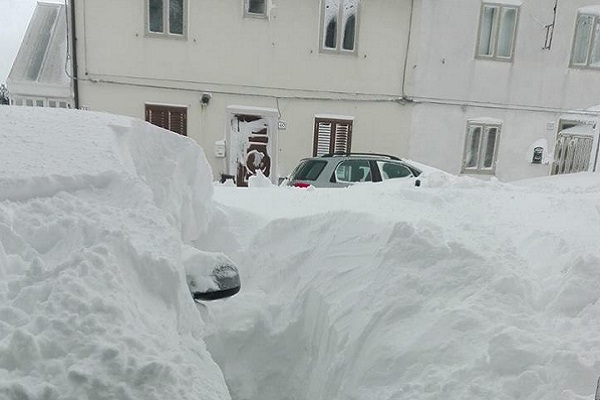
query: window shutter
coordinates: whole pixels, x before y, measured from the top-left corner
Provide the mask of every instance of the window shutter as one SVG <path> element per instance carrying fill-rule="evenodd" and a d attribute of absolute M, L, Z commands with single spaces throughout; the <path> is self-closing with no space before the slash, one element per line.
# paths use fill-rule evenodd
<path fill-rule="evenodd" d="M 345 153 L 349 152 L 350 144 L 351 124 L 347 123 L 339 122 L 336 125 L 335 133 L 334 150 L 335 153 Z"/>
<path fill-rule="evenodd" d="M 179 110 L 170 110 L 169 113 L 170 120 L 169 123 L 169 130 L 175 132 L 184 136 L 187 136 L 186 112 Z"/>
<path fill-rule="evenodd" d="M 146 120 L 152 124 L 163 128 L 182 135 L 187 136 L 187 109 L 184 107 L 175 107 L 152 105 L 146 104 Z"/>
<path fill-rule="evenodd" d="M 315 143 L 314 156 L 321 156 L 325 154 L 330 153 L 331 141 L 331 136 L 333 129 L 333 123 L 330 121 L 317 121 L 316 124 L 317 131 L 316 134 Z"/>
<path fill-rule="evenodd" d="M 333 119 L 315 118 L 314 142 L 313 147 L 313 156 L 320 156 L 334 152 L 339 153 L 346 153 L 350 152 L 351 146 L 352 122 L 351 120 L 341 120 Z"/>

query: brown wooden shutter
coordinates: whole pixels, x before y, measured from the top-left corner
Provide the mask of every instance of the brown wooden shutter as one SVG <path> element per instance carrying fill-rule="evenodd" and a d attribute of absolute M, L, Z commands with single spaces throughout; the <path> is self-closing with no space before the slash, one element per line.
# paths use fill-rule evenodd
<path fill-rule="evenodd" d="M 313 150 L 313 156 L 320 156 L 331 153 L 349 153 L 351 149 L 352 120 L 343 120 L 333 119 L 315 118 Z"/>
<path fill-rule="evenodd" d="M 183 107 L 176 107 L 157 105 L 146 104 L 145 108 L 146 120 L 152 124 L 179 134 L 187 136 L 187 108 Z"/>

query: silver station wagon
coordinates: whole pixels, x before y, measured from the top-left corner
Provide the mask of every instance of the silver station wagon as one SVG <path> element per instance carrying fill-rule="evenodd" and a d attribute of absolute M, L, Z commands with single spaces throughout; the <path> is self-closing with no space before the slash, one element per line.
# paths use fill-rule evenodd
<path fill-rule="evenodd" d="M 299 164 L 288 177 L 283 181 L 282 185 L 304 188 L 312 186 L 317 187 L 346 187 L 361 182 L 379 182 L 391 179 L 406 178 L 417 178 L 422 171 L 397 157 L 391 155 L 371 153 L 347 153 L 339 154 L 335 153 L 322 156 L 302 159 Z M 415 180 L 415 185 L 419 186 L 419 180 Z"/>

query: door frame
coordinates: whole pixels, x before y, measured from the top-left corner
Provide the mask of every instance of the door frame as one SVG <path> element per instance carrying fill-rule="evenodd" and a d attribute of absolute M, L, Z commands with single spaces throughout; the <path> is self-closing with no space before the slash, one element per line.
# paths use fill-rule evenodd
<path fill-rule="evenodd" d="M 279 157 L 278 134 L 278 127 L 279 113 L 277 109 L 271 108 L 257 107 L 237 105 L 232 105 L 225 107 L 227 111 L 225 129 L 226 151 L 226 170 L 228 175 L 236 175 L 236 170 L 232 170 L 231 166 L 233 161 L 231 157 L 232 156 L 231 147 L 231 127 L 230 123 L 235 114 L 253 115 L 258 116 L 267 120 L 267 136 L 268 136 L 271 161 L 271 171 L 269 179 L 273 184 L 277 185 L 279 177 Z"/>

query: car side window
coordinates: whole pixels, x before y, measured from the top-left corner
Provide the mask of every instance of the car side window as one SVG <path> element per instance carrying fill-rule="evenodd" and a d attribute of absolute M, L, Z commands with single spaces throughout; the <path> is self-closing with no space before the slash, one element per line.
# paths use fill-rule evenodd
<path fill-rule="evenodd" d="M 336 167 L 335 172 L 335 177 L 337 182 L 368 182 L 372 181 L 371 171 L 370 168 L 370 164 L 368 160 L 347 160 L 342 162 Z"/>
<path fill-rule="evenodd" d="M 379 161 L 377 163 L 383 180 L 398 178 L 411 177 L 413 175 L 410 169 L 406 166 L 401 164 L 391 162 Z"/>

